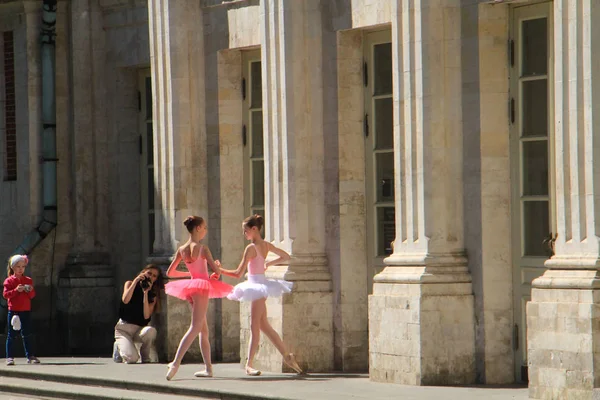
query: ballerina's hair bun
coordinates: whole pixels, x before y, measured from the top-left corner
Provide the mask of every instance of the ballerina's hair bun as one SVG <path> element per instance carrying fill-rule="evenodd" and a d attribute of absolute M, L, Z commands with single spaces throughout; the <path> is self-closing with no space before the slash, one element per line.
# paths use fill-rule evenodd
<path fill-rule="evenodd" d="M 250 228 L 255 227 L 260 231 L 262 229 L 264 222 L 264 218 L 260 215 L 259 214 L 255 214 L 255 215 L 248 217 L 244 220 L 244 225 Z"/>
<path fill-rule="evenodd" d="M 203 225 L 204 221 L 202 217 L 194 216 L 189 216 L 183 221 L 184 227 L 185 225 L 189 233 L 191 233 L 196 227 L 201 226 Z"/>

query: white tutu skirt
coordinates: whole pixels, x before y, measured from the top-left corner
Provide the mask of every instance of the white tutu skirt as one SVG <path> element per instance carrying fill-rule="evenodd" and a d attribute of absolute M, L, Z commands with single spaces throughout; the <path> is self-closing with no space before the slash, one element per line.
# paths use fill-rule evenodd
<path fill-rule="evenodd" d="M 227 297 L 228 299 L 238 301 L 252 301 L 268 297 L 279 297 L 286 293 L 290 293 L 292 289 L 293 283 L 288 281 L 280 280 L 268 279 L 262 274 L 258 275 L 249 275 L 248 280 L 237 285 L 233 289 Z"/>

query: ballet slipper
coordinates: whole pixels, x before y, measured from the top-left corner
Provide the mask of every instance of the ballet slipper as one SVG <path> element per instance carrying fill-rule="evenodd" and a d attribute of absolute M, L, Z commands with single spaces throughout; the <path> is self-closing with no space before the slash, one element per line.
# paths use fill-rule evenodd
<path fill-rule="evenodd" d="M 211 377 L 213 376 L 212 371 L 208 371 L 208 369 L 206 369 L 202 371 L 198 371 L 194 373 L 194 376 L 197 377 Z"/>
<path fill-rule="evenodd" d="M 284 357 L 284 361 L 286 365 L 293 369 L 297 374 L 302 374 L 304 373 L 300 366 L 298 364 L 293 354 L 289 353 L 288 355 Z"/>
<path fill-rule="evenodd" d="M 247 365 L 245 369 L 246 375 L 251 376 L 257 376 L 261 375 L 261 371 L 253 368 Z"/>
<path fill-rule="evenodd" d="M 166 375 L 166 379 L 169 381 L 174 377 L 178 370 L 179 366 L 180 365 L 175 365 L 173 362 L 168 364 L 168 370 Z"/>

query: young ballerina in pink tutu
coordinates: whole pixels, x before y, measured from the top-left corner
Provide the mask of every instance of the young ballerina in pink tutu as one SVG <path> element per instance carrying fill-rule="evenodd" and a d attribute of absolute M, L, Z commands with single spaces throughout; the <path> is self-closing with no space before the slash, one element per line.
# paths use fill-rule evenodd
<path fill-rule="evenodd" d="M 246 375 L 257 376 L 262 372 L 252 367 L 253 361 L 258 348 L 261 330 L 268 337 L 282 355 L 285 363 L 297 373 L 303 372 L 295 360 L 294 355 L 288 352 L 281 338 L 268 322 L 267 315 L 266 301 L 268 296 L 280 296 L 291 291 L 293 283 L 281 280 L 266 279 L 264 273 L 269 266 L 281 264 L 289 260 L 291 256 L 283 250 L 262 239 L 260 232 L 263 225 L 263 216 L 255 215 L 245 219 L 243 223 L 244 237 L 252 242 L 245 249 L 242 260 L 236 270 L 220 269 L 222 274 L 238 278 L 243 275 L 247 266 L 249 272 L 248 280 L 235 286 L 232 292 L 228 295 L 229 299 L 239 301 L 251 301 L 251 336 L 246 367 Z M 265 264 L 265 259 L 270 251 L 274 253 L 280 257 Z"/>
<path fill-rule="evenodd" d="M 192 278 L 169 282 L 165 287 L 165 292 L 170 295 L 190 302 L 192 306 L 191 325 L 181 340 L 174 359 L 168 366 L 166 380 L 171 380 L 176 373 L 185 354 L 194 340 L 199 334 L 201 354 L 207 369 L 194 373 L 198 377 L 212 377 L 211 355 L 209 339 L 209 333 L 206 318 L 209 298 L 222 298 L 232 291 L 232 286 L 217 280 L 209 278 L 207 264 L 219 275 L 220 261 L 214 261 L 208 247 L 199 243 L 205 236 L 207 232 L 207 225 L 201 217 L 191 216 L 186 218 L 184 224 L 190 234 L 189 240 L 177 250 L 173 260 L 167 271 L 167 277 L 181 277 Z M 185 263 L 189 272 L 181 272 L 176 269 L 182 259 Z"/>

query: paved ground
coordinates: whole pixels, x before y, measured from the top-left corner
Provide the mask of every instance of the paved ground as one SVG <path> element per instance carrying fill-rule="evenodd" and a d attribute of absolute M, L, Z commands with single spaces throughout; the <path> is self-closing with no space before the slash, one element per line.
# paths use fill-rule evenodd
<path fill-rule="evenodd" d="M 326 399 L 330 400 L 359 399 L 377 400 L 382 399 L 429 400 L 455 399 L 470 400 L 528 399 L 527 389 L 522 387 L 416 387 L 370 382 L 366 374 L 311 374 L 307 376 L 298 376 L 291 374 L 264 373 L 259 377 L 247 377 L 238 364 L 216 364 L 214 378 L 195 378 L 192 373 L 203 368 L 200 364 L 183 364 L 174 379 L 169 382 L 165 380 L 166 364 L 127 365 L 114 363 L 109 358 L 45 358 L 40 365 L 26 365 L 22 359 L 17 359 L 17 365 L 10 367 L 0 364 L 0 384 L 9 382 L 18 378 L 37 379 L 40 387 L 52 387 L 51 381 L 58 381 L 76 392 L 78 385 L 88 385 L 95 387 L 120 387 L 123 391 L 127 382 L 132 382 L 143 388 L 155 393 L 167 392 L 157 397 L 168 399 L 172 397 L 166 393 L 173 391 L 182 396 L 215 396 L 220 397 L 248 395 L 256 399 L 277 399 L 304 400 Z M 35 397 L 20 394 L 5 398 L 18 400 Z"/>

